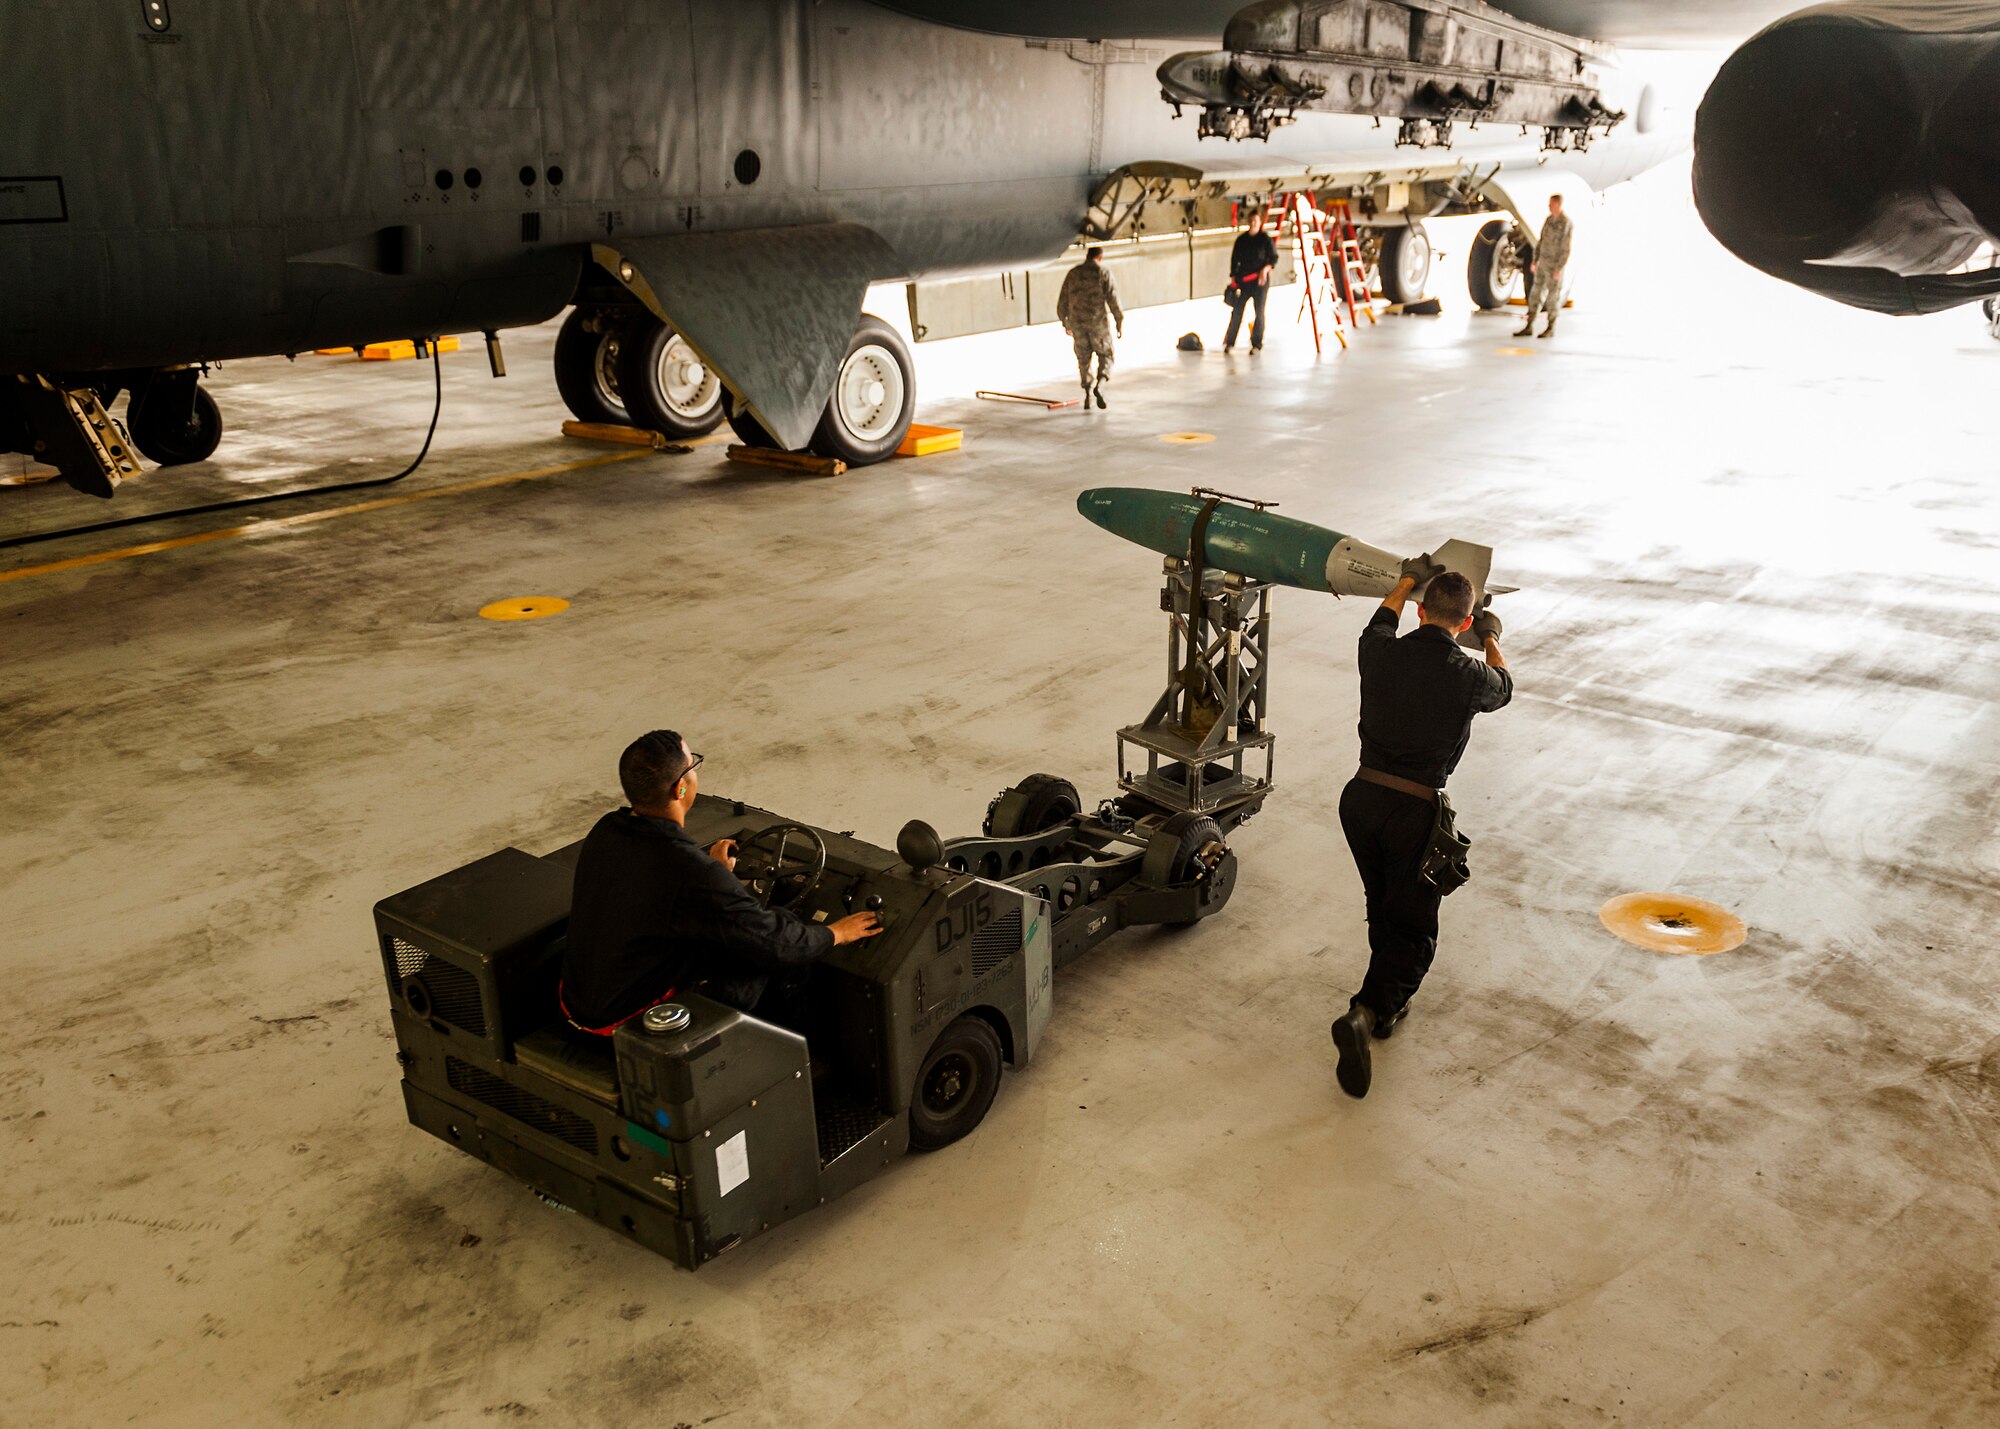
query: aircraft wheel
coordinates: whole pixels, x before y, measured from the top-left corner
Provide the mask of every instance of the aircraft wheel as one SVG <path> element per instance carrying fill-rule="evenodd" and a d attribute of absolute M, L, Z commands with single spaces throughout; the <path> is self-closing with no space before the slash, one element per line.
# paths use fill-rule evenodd
<path fill-rule="evenodd" d="M 772 450 L 779 449 L 780 444 L 747 410 L 739 406 L 734 396 L 725 389 L 722 401 L 723 411 L 727 421 L 742 445 L 753 448 Z"/>
<path fill-rule="evenodd" d="M 990 805 L 984 823 L 984 832 L 988 837 L 1009 838 L 1039 833 L 1065 821 L 1080 812 L 1081 800 L 1075 786 L 1068 780 L 1046 773 L 1036 773 L 997 795 Z"/>
<path fill-rule="evenodd" d="M 127 411 L 127 423 L 132 442 L 144 456 L 164 467 L 205 461 L 218 447 L 224 428 L 218 405 L 206 390 L 195 386 L 190 407 L 185 415 L 170 410 L 177 404 L 169 393 L 161 393 L 156 402 L 149 388 L 144 395 L 137 395 Z"/>
<path fill-rule="evenodd" d="M 1489 311 L 1505 307 L 1516 286 L 1524 278 L 1523 247 L 1508 220 L 1494 219 L 1483 226 L 1474 240 L 1468 260 L 1467 280 L 1470 297 L 1479 309 Z"/>
<path fill-rule="evenodd" d="M 917 1074 L 909 1112 L 912 1148 L 927 1151 L 939 1150 L 969 1134 L 985 1116 L 997 1094 L 1002 1068 L 1002 1047 L 992 1027 L 980 1016 L 968 1014 L 958 1017 L 943 1030 L 926 1055 Z"/>
<path fill-rule="evenodd" d="M 1408 303 L 1424 298 L 1432 261 L 1432 247 L 1421 223 L 1411 222 L 1408 226 L 1384 229 L 1378 273 L 1383 297 L 1394 303 Z"/>
<path fill-rule="evenodd" d="M 630 420 L 620 392 L 619 361 L 621 338 L 616 332 L 600 333 L 585 329 L 583 310 L 573 308 L 558 334 L 554 354 L 554 367 L 558 390 L 566 406 L 578 421 L 625 426 Z"/>
<path fill-rule="evenodd" d="M 914 415 L 916 385 L 913 359 L 901 336 L 881 319 L 865 314 L 837 370 L 834 388 L 809 446 L 816 454 L 841 460 L 852 466 L 873 464 L 893 455 L 907 433 Z"/>
<path fill-rule="evenodd" d="M 633 425 L 677 438 L 700 436 L 714 429 L 723 419 L 722 382 L 678 332 L 666 324 L 651 321 L 623 339 L 618 355 L 618 389 Z"/>

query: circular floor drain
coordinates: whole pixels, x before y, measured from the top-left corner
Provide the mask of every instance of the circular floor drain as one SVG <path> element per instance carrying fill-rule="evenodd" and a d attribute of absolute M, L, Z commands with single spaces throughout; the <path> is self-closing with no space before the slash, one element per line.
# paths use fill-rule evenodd
<path fill-rule="evenodd" d="M 1216 439 L 1213 434 L 1193 432 L 1176 432 L 1161 435 L 1160 441 L 1176 444 L 1202 444 L 1212 442 Z"/>
<path fill-rule="evenodd" d="M 532 620 L 560 613 L 569 607 L 569 602 L 558 597 L 532 596 L 497 601 L 482 607 L 477 613 L 483 618 L 500 621 Z"/>
<path fill-rule="evenodd" d="M 1610 932 L 1629 943 L 1655 952 L 1698 955 L 1730 951 L 1742 945 L 1747 935 L 1744 921 L 1720 906 L 1683 895 L 1645 892 L 1622 895 L 1606 902 L 1600 910 L 1600 920 Z"/>

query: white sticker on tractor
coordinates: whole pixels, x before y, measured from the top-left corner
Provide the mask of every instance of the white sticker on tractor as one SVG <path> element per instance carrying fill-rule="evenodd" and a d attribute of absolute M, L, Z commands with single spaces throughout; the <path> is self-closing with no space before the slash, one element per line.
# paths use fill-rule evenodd
<path fill-rule="evenodd" d="M 725 1196 L 748 1180 L 749 1173 L 747 1151 L 747 1131 L 742 1131 L 719 1145 L 716 1152 L 716 1160 L 720 1194 Z"/>

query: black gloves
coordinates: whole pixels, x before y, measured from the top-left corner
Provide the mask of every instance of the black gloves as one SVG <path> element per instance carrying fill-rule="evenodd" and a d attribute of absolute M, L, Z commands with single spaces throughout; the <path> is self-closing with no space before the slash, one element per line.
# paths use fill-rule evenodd
<path fill-rule="evenodd" d="M 1502 623 L 1498 614 L 1489 608 L 1481 610 L 1475 617 L 1471 627 L 1471 632 L 1482 644 L 1489 639 L 1497 640 L 1502 632 Z"/>
<path fill-rule="evenodd" d="M 1420 592 L 1436 577 L 1445 573 L 1445 567 L 1435 562 L 1429 552 L 1403 560 L 1401 564 L 1401 576 L 1415 580 L 1415 590 Z"/>

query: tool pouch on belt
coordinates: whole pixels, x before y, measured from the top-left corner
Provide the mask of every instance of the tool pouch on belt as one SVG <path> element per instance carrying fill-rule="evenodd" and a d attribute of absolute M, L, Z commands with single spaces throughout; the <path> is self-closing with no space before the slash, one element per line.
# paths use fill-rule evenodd
<path fill-rule="evenodd" d="M 1441 789 L 1436 796 L 1436 814 L 1429 842 L 1420 864 L 1420 875 L 1425 883 L 1437 889 L 1442 897 L 1450 894 L 1470 880 L 1469 857 L 1470 839 L 1457 832 L 1454 812 L 1445 793 Z"/>

